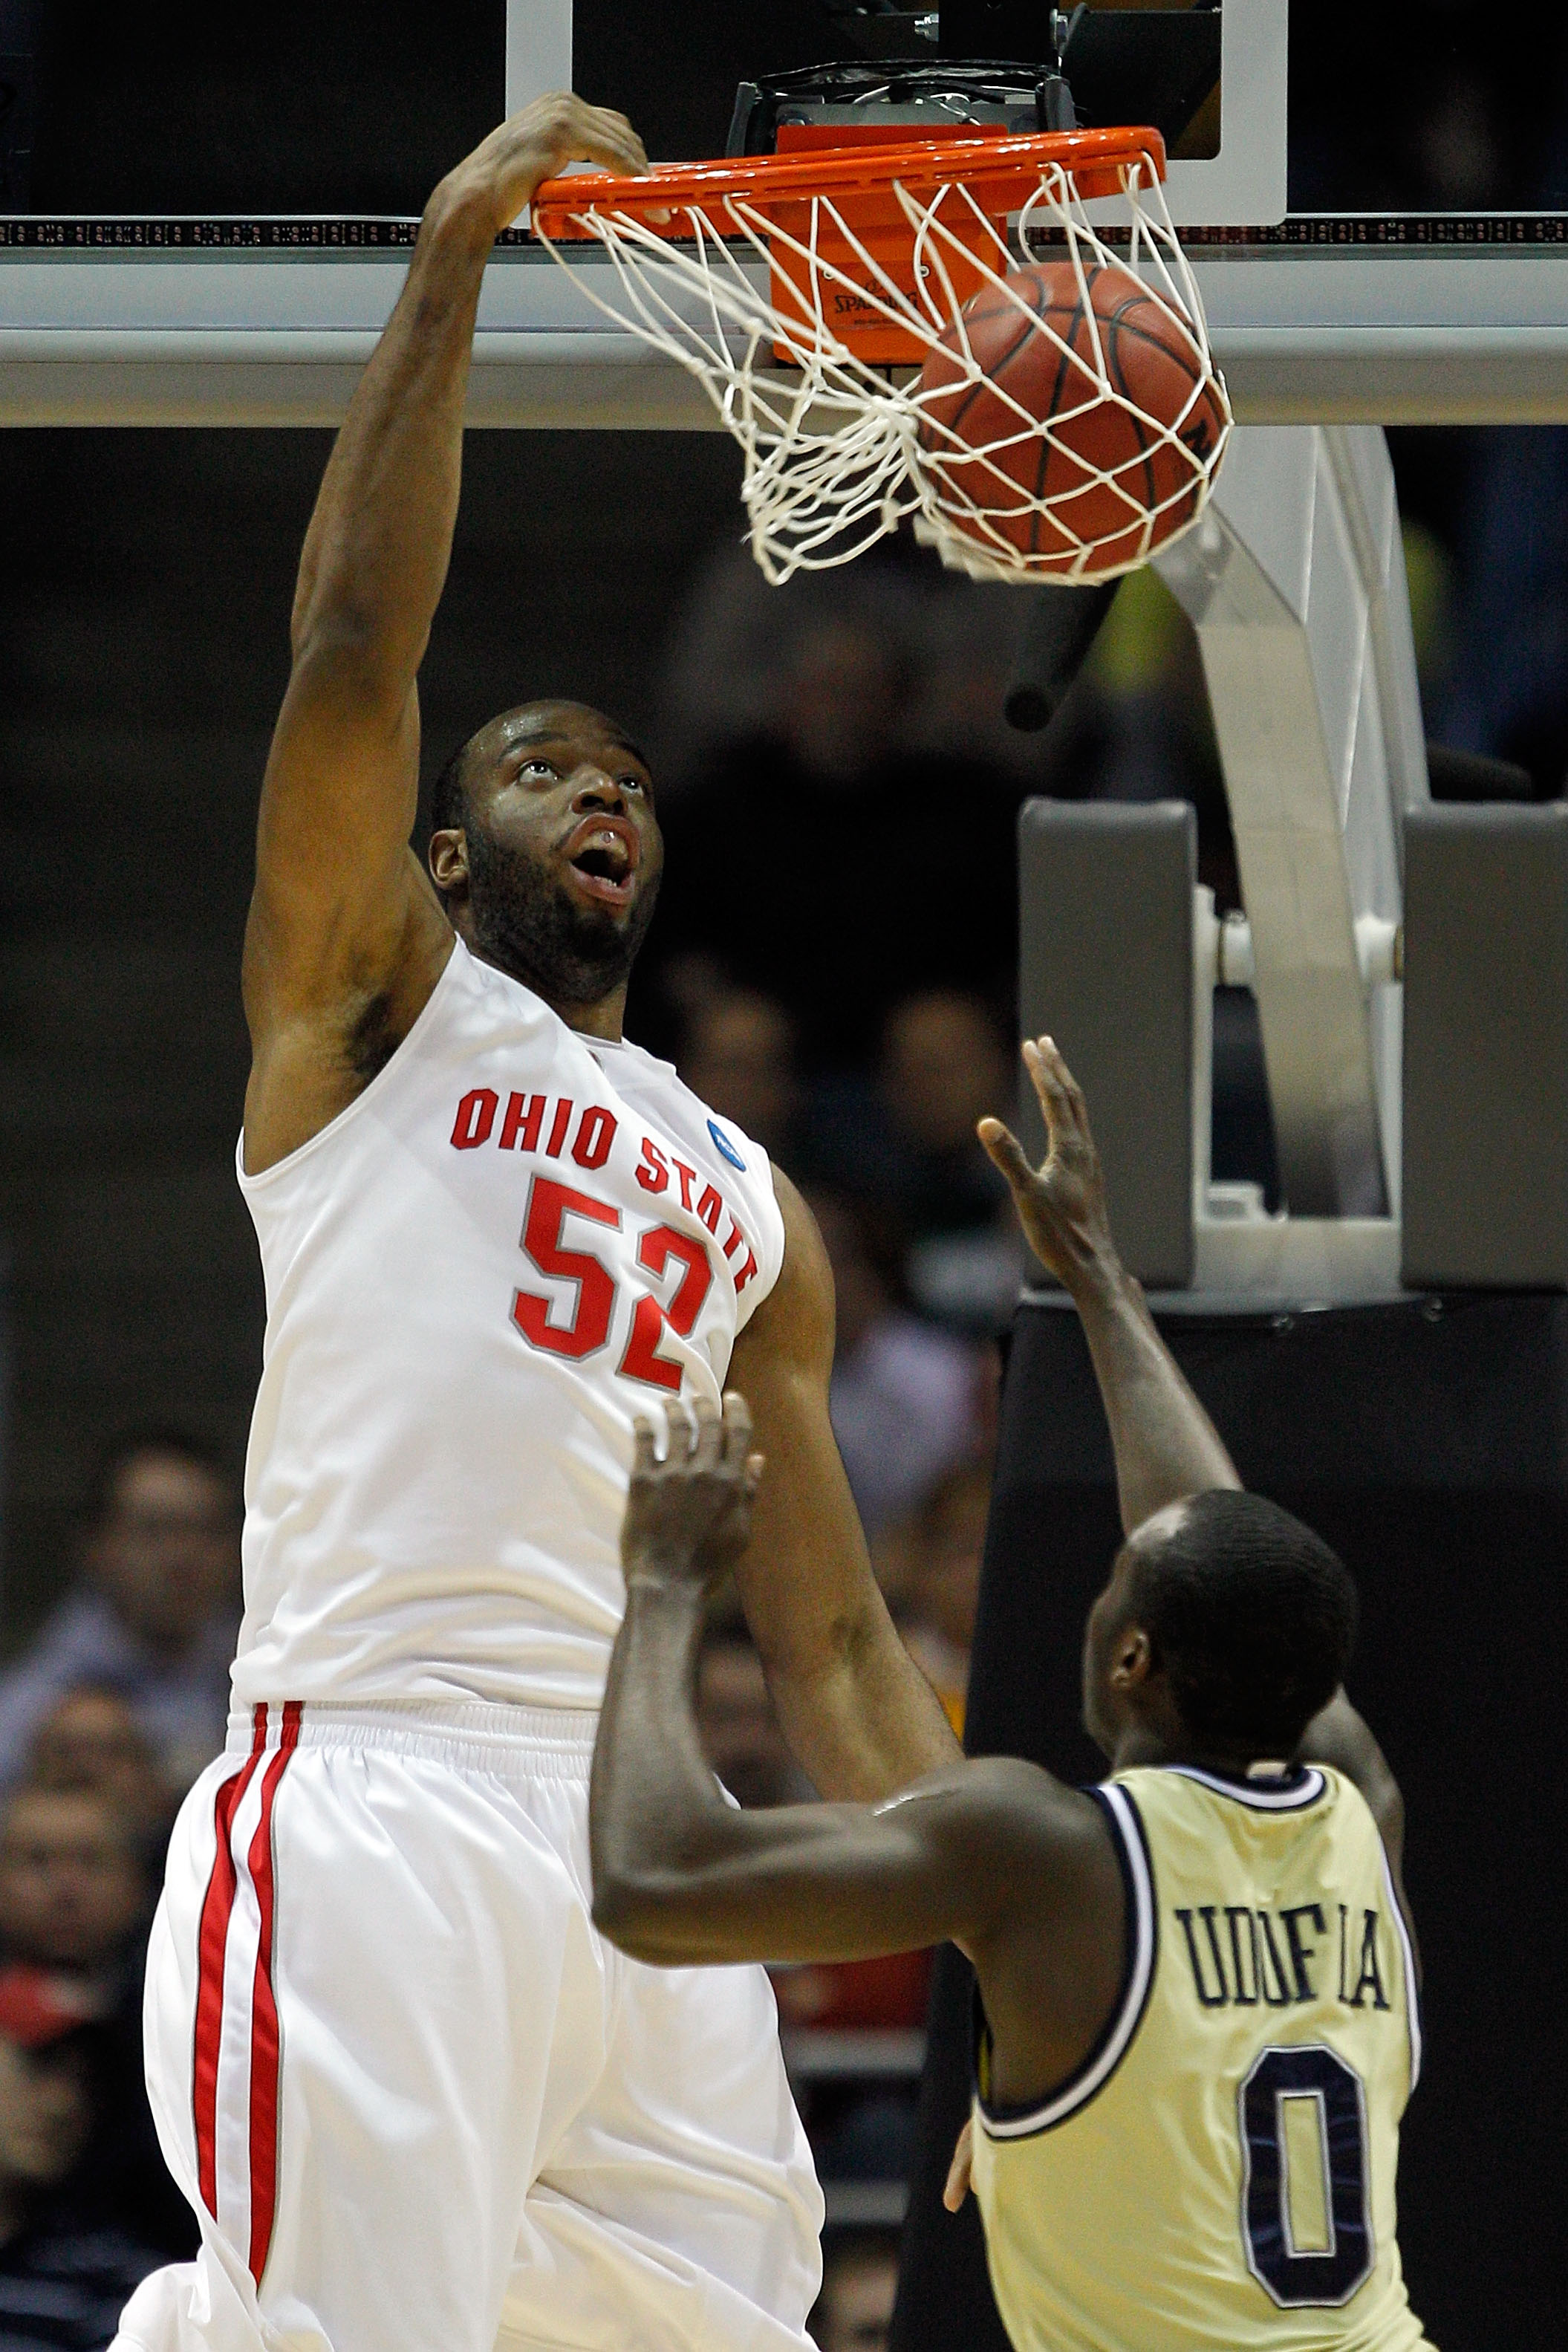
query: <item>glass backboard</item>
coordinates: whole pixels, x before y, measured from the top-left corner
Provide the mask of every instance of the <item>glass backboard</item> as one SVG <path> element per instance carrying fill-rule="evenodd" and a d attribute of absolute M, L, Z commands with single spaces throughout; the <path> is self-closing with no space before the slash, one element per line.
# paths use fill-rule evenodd
<path fill-rule="evenodd" d="M 925 7 L 852 0 L 453 0 L 437 11 L 422 0 L 272 0 L 200 20 L 170 6 L 130 12 L 101 0 L 0 0 L 0 418 L 11 421 L 331 422 L 395 297 L 421 205 L 438 174 L 512 104 L 564 82 L 632 116 L 657 158 L 724 152 L 739 83 L 834 58 L 935 60 L 975 47 L 1045 58 L 1051 12 L 1027 0 L 949 0 Z M 1568 417 L 1568 26 L 1508 41 L 1453 0 L 1404 0 L 1356 18 L 1299 0 L 1225 0 L 1218 8 L 1144 9 L 1097 0 L 1073 16 L 1065 54 L 1092 120 L 1116 102 L 1103 60 L 1134 42 L 1203 55 L 1218 21 L 1219 75 L 1172 137 L 1171 205 L 1188 236 L 1219 354 L 1242 421 L 1469 422 Z M 476 349 L 473 415 L 487 423 L 696 426 L 708 421 L 696 386 L 613 333 L 520 231 L 489 273 Z"/>
<path fill-rule="evenodd" d="M 723 152 L 741 83 L 839 58 L 936 64 L 948 55 L 1043 58 L 1052 11 L 1015 0 L 946 0 L 946 7 L 900 9 L 849 0 L 778 0 L 743 7 L 729 0 L 643 0 L 632 10 L 606 0 L 455 0 L 439 11 L 397 0 L 340 0 L 329 10 L 297 0 L 195 19 L 178 10 L 126 11 L 106 0 L 0 0 L 0 69 L 13 93 L 4 130 L 5 211 L 47 216 L 416 215 L 438 173 L 510 104 L 573 79 L 586 96 L 632 114 L 654 158 L 678 160 Z M 1285 0 L 1228 0 L 1225 6 L 1130 11 L 1103 5 L 1080 11 L 1070 41 L 1084 120 L 1108 120 L 1127 88 L 1139 120 L 1156 120 L 1176 157 L 1172 200 L 1195 219 L 1257 222 L 1284 212 Z M 1131 81 L 1116 63 L 1115 19 L 1139 15 Z M 1178 105 L 1179 121 L 1164 121 L 1166 83 Z"/>

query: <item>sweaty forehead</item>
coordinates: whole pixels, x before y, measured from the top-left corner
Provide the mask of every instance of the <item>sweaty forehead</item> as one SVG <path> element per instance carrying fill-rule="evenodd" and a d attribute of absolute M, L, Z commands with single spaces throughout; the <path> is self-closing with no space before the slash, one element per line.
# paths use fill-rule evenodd
<path fill-rule="evenodd" d="M 498 771 L 510 756 L 526 750 L 551 750 L 587 752 L 619 751 L 647 766 L 643 753 L 616 722 L 591 708 L 572 703 L 550 702 L 521 706 L 497 718 L 485 730 L 477 746 L 482 764 Z"/>

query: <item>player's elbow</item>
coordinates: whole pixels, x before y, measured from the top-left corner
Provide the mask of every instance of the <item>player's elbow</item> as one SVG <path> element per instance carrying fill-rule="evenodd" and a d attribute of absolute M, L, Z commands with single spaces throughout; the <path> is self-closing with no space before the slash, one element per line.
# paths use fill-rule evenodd
<path fill-rule="evenodd" d="M 619 1948 L 626 1950 L 642 1931 L 645 1933 L 648 1911 L 645 1890 L 638 1874 L 625 1867 L 609 1864 L 596 1855 L 594 1859 L 591 1916 L 595 1928 Z"/>
<path fill-rule="evenodd" d="M 627 1957 L 650 1964 L 680 1962 L 689 1957 L 677 1934 L 681 1906 L 677 1891 L 667 1873 L 648 1869 L 623 1860 L 612 1863 L 595 1858 L 591 1917 L 598 1931 Z"/>

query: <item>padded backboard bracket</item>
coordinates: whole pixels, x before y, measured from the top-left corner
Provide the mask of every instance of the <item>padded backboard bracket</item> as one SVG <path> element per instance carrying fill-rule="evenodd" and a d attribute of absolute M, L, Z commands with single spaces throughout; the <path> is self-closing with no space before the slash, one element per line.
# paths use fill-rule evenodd
<path fill-rule="evenodd" d="M 1355 928 L 1367 916 L 1395 925 L 1400 918 L 1400 815 L 1426 803 L 1428 792 L 1392 464 L 1381 432 L 1287 429 L 1237 432 L 1205 519 L 1155 564 L 1196 627 L 1218 740 L 1253 956 L 1283 1190 L 1293 1216 L 1340 1219 L 1398 1214 L 1400 1008 L 1396 983 L 1366 986 Z"/>
<path fill-rule="evenodd" d="M 1438 805 L 1411 813 L 1406 824 L 1404 1279 L 1409 1286 L 1568 1288 L 1568 805 Z"/>
<path fill-rule="evenodd" d="M 1026 803 L 1019 818 L 1020 1024 L 1024 1036 L 1051 1034 L 1084 1089 L 1103 1164 L 1113 1217 L 1124 1261 L 1145 1286 L 1184 1287 L 1193 1275 L 1194 921 L 1197 851 L 1196 814 L 1188 803 L 1067 803 L 1038 798 Z M 1034 1158 L 1044 1149 L 1043 1129 L 1030 1088 L 1020 1100 L 1023 1141 Z"/>

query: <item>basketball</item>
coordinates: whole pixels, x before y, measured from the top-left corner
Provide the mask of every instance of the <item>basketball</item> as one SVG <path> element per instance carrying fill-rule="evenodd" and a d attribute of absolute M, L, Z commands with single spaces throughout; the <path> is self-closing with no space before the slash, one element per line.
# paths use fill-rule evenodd
<path fill-rule="evenodd" d="M 1137 565 L 1190 520 L 1201 501 L 1206 466 L 1228 423 L 1224 399 L 1185 315 L 1123 267 L 1102 265 L 1079 272 L 1065 259 L 1017 269 L 976 295 L 926 357 L 921 375 L 919 440 L 946 523 L 974 539 L 982 554 L 1001 542 L 1027 558 L 1030 572 L 1094 580 Z"/>

